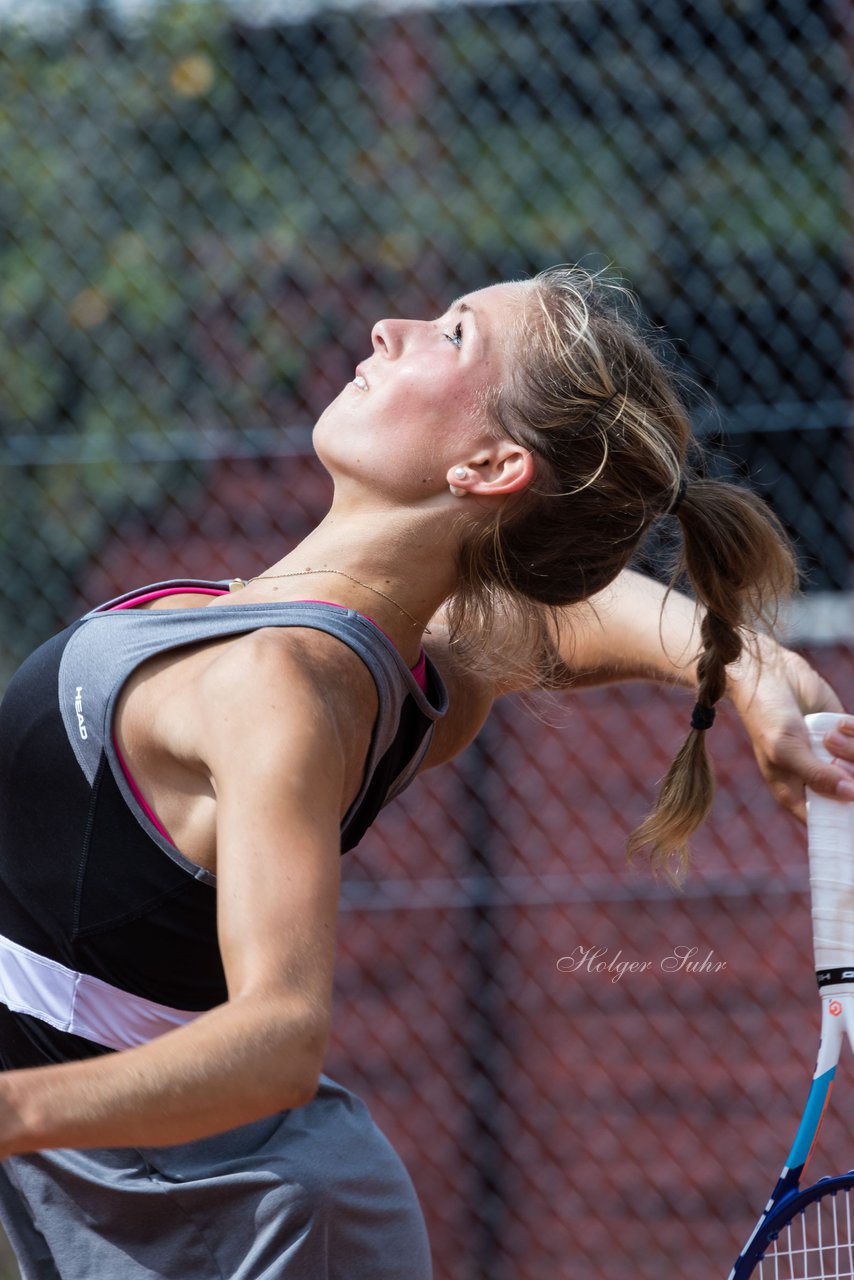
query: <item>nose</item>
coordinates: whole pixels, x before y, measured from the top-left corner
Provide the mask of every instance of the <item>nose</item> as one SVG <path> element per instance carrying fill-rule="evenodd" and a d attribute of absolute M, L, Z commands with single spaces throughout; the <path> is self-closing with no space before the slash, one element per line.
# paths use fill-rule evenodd
<path fill-rule="evenodd" d="M 378 354 L 393 358 L 400 354 L 405 344 L 408 334 L 417 322 L 394 318 L 387 318 L 379 321 L 373 327 L 371 336 L 374 349 Z"/>

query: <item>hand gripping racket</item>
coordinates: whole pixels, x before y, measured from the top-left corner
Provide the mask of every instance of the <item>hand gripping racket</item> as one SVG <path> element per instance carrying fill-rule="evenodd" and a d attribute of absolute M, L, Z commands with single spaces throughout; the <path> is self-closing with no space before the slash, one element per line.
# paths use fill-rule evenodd
<path fill-rule="evenodd" d="M 751 1236 L 731 1272 L 731 1280 L 854 1280 L 854 1170 L 836 1177 L 826 1177 L 803 1191 L 799 1186 L 826 1110 L 844 1036 L 854 1045 L 854 804 L 808 792 L 809 867 L 815 962 L 822 1007 L 821 1034 L 816 1067 L 802 1119 L 780 1178 Z M 821 741 L 840 717 L 825 713 L 806 717 L 814 752 L 827 763 L 832 759 Z"/>

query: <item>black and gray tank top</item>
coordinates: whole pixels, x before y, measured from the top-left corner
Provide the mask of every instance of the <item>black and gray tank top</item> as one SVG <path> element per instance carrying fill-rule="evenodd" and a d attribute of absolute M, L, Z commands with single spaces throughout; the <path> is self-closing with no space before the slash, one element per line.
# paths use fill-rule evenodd
<path fill-rule="evenodd" d="M 143 800 L 118 753 L 111 728 L 120 689 L 140 664 L 165 651 L 267 627 L 304 627 L 326 632 L 346 644 L 367 666 L 377 687 L 378 709 L 360 791 L 341 823 L 341 852 L 354 848 L 382 807 L 411 783 L 428 749 L 435 723 L 447 711 L 447 692 L 428 658 L 423 663 L 423 688 L 386 635 L 365 616 L 333 604 L 299 601 L 171 610 L 134 610 L 141 600 L 180 591 L 222 594 L 226 584 L 184 580 L 155 584 L 101 605 L 38 649 L 13 677 L 0 708 L 0 1070 L 59 1062 L 142 1043 L 226 1000 L 227 992 L 217 940 L 215 877 L 183 857 Z"/>

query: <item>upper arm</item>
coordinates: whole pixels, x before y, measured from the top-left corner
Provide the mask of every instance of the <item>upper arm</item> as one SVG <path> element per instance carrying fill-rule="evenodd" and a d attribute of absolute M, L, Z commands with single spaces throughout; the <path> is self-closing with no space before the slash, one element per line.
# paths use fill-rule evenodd
<path fill-rule="evenodd" d="M 698 610 L 692 600 L 633 570 L 624 570 L 608 587 L 586 599 L 544 615 L 540 652 L 527 651 L 511 618 L 497 620 L 492 639 L 490 687 L 492 698 L 513 692 L 528 692 L 540 688 L 579 688 L 627 679 L 649 679 L 693 687 L 696 682 L 695 664 L 700 645 Z"/>
<path fill-rule="evenodd" d="M 496 618 L 488 664 L 483 670 L 452 645 L 442 609 L 430 620 L 430 635 L 425 644 L 449 691 L 449 713 L 440 723 L 422 768 L 429 768 L 456 755 L 474 738 L 485 721 L 495 700 L 505 694 L 528 692 L 544 687 L 580 688 L 622 678 L 641 677 L 674 679 L 675 665 L 663 651 L 659 622 L 664 589 L 635 573 L 624 571 L 611 587 L 584 601 L 558 610 L 545 620 L 541 653 L 526 653 L 511 617 Z M 672 613 L 687 603 L 673 595 Z M 680 627 L 672 626 L 672 631 L 682 640 Z"/>
<path fill-rule="evenodd" d="M 357 755 L 366 753 L 373 719 L 364 687 L 358 678 L 347 683 L 306 655 L 305 648 L 257 633 L 241 647 L 235 646 L 208 678 L 215 715 L 206 723 L 203 755 L 216 797 L 216 820 L 219 941 L 230 999 L 259 994 L 297 1002 L 303 1015 L 325 1029 L 330 1005 L 340 865 L 340 819 Z"/>

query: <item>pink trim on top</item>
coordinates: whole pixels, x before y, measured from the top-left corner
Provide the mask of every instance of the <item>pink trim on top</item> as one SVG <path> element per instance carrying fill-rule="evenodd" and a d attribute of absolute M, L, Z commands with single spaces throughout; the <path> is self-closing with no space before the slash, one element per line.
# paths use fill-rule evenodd
<path fill-rule="evenodd" d="M 426 653 L 423 647 L 418 661 L 414 667 L 410 668 L 411 674 L 422 691 L 426 694 L 427 690 L 426 657 Z"/>
<path fill-rule="evenodd" d="M 143 795 L 124 758 L 114 732 L 112 738 L 115 754 L 131 792 L 144 814 L 162 837 L 172 846 L 177 848 L 169 833 Z M 114 605 L 109 611 L 117 611 L 135 607 L 148 601 L 177 594 L 206 594 L 217 597 L 229 593 L 226 589 L 203 587 L 194 587 L 190 589 L 180 587 L 160 589 L 156 591 L 146 592 Z"/>
<path fill-rule="evenodd" d="M 146 816 L 159 833 L 172 845 L 176 847 L 170 835 L 142 794 L 125 761 L 118 744 L 115 734 L 113 734 L 113 746 L 120 766 L 135 799 Z"/>
<path fill-rule="evenodd" d="M 131 608 L 152 600 L 176 594 L 205 594 L 216 596 L 228 594 L 228 590 L 205 587 L 194 587 L 190 589 L 183 587 L 179 588 L 167 588 L 142 594 L 115 605 L 109 611 L 111 612 Z"/>

